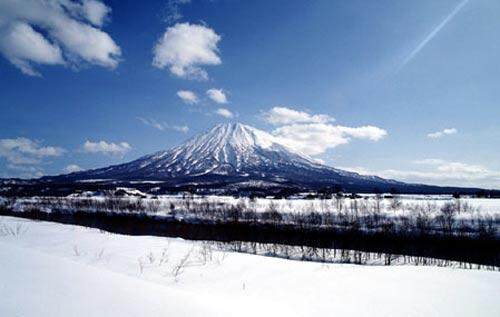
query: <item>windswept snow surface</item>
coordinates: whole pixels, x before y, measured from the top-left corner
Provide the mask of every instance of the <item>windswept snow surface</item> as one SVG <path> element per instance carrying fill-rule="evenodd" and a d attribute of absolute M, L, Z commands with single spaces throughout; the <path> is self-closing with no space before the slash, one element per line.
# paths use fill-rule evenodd
<path fill-rule="evenodd" d="M 491 271 L 454 269 L 434 267 L 395 266 L 361 266 L 293 261 L 238 253 L 207 252 L 203 243 L 158 237 L 115 235 L 83 227 L 5 217 L 0 218 L 0 316 L 311 316 L 315 315 L 324 316 L 500 316 L 500 273 Z"/>

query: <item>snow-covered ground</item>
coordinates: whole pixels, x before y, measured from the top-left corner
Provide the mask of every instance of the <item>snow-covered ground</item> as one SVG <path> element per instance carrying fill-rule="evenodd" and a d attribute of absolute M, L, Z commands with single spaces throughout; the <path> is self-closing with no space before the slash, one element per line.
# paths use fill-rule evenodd
<path fill-rule="evenodd" d="M 83 227 L 5 217 L 0 217 L 0 316 L 256 316 L 321 316 L 342 315 L 371 316 L 500 316 L 500 273 L 495 271 L 469 270 L 451 268 L 411 266 L 363 266 L 293 261 L 275 258 L 219 251 L 209 248 L 204 243 L 158 237 L 117 235 Z"/>

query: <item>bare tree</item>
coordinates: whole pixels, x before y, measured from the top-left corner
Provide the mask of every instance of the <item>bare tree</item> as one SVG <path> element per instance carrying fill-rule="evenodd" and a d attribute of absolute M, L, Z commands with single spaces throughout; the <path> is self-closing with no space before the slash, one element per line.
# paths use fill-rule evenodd
<path fill-rule="evenodd" d="M 173 268 L 172 270 L 172 274 L 175 282 L 178 282 L 179 280 L 180 275 L 183 274 L 186 268 L 192 252 L 193 250 L 194 249 L 190 249 L 180 260 Z"/>
<path fill-rule="evenodd" d="M 402 207 L 402 203 L 401 198 L 400 196 L 395 194 L 396 195 L 393 195 L 391 200 L 390 201 L 390 208 L 392 211 L 396 211 Z"/>
<path fill-rule="evenodd" d="M 451 235 L 453 228 L 457 211 L 457 207 L 455 203 L 447 202 L 442 206 L 440 210 L 440 214 L 438 217 L 438 221 L 440 222 L 442 230 L 447 233 Z"/>

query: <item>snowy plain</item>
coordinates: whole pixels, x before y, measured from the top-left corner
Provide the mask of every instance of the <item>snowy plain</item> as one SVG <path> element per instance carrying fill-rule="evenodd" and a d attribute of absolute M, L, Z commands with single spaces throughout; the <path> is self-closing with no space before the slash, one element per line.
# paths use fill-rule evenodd
<path fill-rule="evenodd" d="M 423 266 L 364 266 L 348 264 L 331 264 L 297 261 L 207 249 L 203 243 L 162 237 L 117 235 L 90 228 L 0 216 L 0 316 L 251 316 L 310 316 L 314 315 L 403 316 L 500 316 L 500 272 Z"/>

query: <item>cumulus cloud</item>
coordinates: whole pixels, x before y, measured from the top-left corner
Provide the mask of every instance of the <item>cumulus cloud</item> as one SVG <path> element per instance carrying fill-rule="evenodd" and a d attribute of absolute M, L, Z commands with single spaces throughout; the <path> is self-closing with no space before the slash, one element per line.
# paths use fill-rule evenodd
<path fill-rule="evenodd" d="M 137 119 L 146 125 L 154 128 L 161 131 L 164 131 L 168 129 L 184 133 L 186 133 L 189 131 L 189 127 L 186 125 L 169 125 L 165 123 L 159 122 L 153 119 L 138 117 Z"/>
<path fill-rule="evenodd" d="M 195 104 L 199 102 L 199 100 L 197 96 L 194 92 L 187 90 L 181 90 L 177 92 L 177 95 L 184 103 L 189 104 Z"/>
<path fill-rule="evenodd" d="M 95 142 L 87 140 L 83 146 L 83 151 L 86 153 L 101 153 L 107 155 L 122 156 L 126 154 L 132 148 L 127 142 L 115 143 L 110 142 L 102 141 Z"/>
<path fill-rule="evenodd" d="M 17 137 L 19 138 L 7 139 L 0 139 L 0 156 L 6 159 L 10 163 L 16 165 L 24 165 L 37 164 L 41 163 L 42 159 L 48 157 L 55 157 L 60 156 L 65 152 L 64 148 L 52 146 L 42 146 L 39 141 L 35 141 L 24 137 Z"/>
<path fill-rule="evenodd" d="M 88 21 L 97 26 L 101 27 L 104 23 L 108 15 L 112 10 L 101 2 L 94 0 L 83 0 L 81 7 L 82 14 L 88 19 Z"/>
<path fill-rule="evenodd" d="M 50 43 L 44 36 L 37 32 L 29 25 L 23 22 L 16 21 L 1 30 L 0 49 L 6 58 L 26 75 L 37 76 L 41 74 L 32 68 L 31 63 L 35 63 L 51 65 L 61 64 L 65 63 L 59 46 Z"/>
<path fill-rule="evenodd" d="M 171 73 L 179 77 L 188 79 L 207 80 L 209 74 L 200 66 L 211 65 L 217 65 L 221 64 L 221 60 L 218 54 L 218 49 L 217 45 L 221 38 L 215 31 L 207 26 L 187 23 L 178 23 L 171 27 L 168 27 L 162 37 L 158 40 L 153 49 L 153 66 L 161 69 L 168 67 Z"/>
<path fill-rule="evenodd" d="M 226 118 L 233 118 L 234 116 L 234 114 L 229 110 L 225 108 L 218 108 L 215 112 L 216 114 Z"/>
<path fill-rule="evenodd" d="M 322 114 L 316 115 L 312 115 L 306 112 L 300 111 L 285 107 L 274 107 L 271 109 L 263 113 L 263 117 L 265 121 L 273 125 L 285 125 L 299 123 L 322 123 L 333 122 L 334 118 L 328 115 Z"/>
<path fill-rule="evenodd" d="M 434 132 L 427 135 L 428 138 L 436 139 L 441 138 L 447 135 L 452 135 L 458 133 L 458 130 L 455 128 L 447 128 L 440 131 Z"/>
<path fill-rule="evenodd" d="M 63 172 L 68 173 L 72 173 L 82 171 L 83 169 L 79 166 L 75 164 L 68 164 L 63 170 Z"/>
<path fill-rule="evenodd" d="M 365 175 L 376 175 L 381 177 L 395 179 L 408 182 L 455 186 L 471 186 L 482 187 L 499 188 L 500 180 L 500 171 L 491 170 L 484 166 L 476 164 L 469 164 L 461 162 L 449 161 L 438 159 L 425 159 L 412 162 L 415 164 L 425 166 L 425 169 L 399 170 L 395 169 L 375 170 L 371 170 L 361 167 L 340 167 L 340 168 L 356 172 Z"/>
<path fill-rule="evenodd" d="M 109 35 L 100 29 L 110 12 L 112 10 L 101 2 L 94 0 L 75 1 L 69 0 L 6 0 L 0 2 L 0 51 L 4 57 L 21 70 L 24 74 L 37 76 L 41 74 L 36 70 L 35 65 L 62 65 L 79 66 L 82 62 L 110 68 L 114 68 L 118 65 L 121 52 L 120 48 Z"/>
<path fill-rule="evenodd" d="M 387 135 L 386 131 L 380 128 L 374 126 L 350 127 L 321 123 L 312 123 L 310 124 L 293 124 L 280 127 L 276 129 L 272 132 L 279 142 L 291 148 L 312 156 L 322 154 L 327 150 L 350 142 L 352 138 L 359 139 L 365 139 L 373 141 L 377 141 L 383 138 Z"/>
<path fill-rule="evenodd" d="M 225 104 L 229 101 L 227 101 L 227 97 L 223 90 L 221 89 L 217 89 L 213 88 L 206 91 L 207 96 L 213 101 L 219 104 Z"/>
<path fill-rule="evenodd" d="M 312 114 L 285 107 L 275 107 L 263 113 L 262 118 L 269 123 L 278 126 L 272 132 L 277 141 L 291 148 L 310 156 L 318 155 L 323 153 L 327 150 L 349 142 L 353 139 L 364 139 L 374 141 L 378 141 L 387 136 L 387 132 L 383 129 L 370 125 L 358 127 L 350 127 L 332 124 L 334 118 L 325 114 Z"/>

